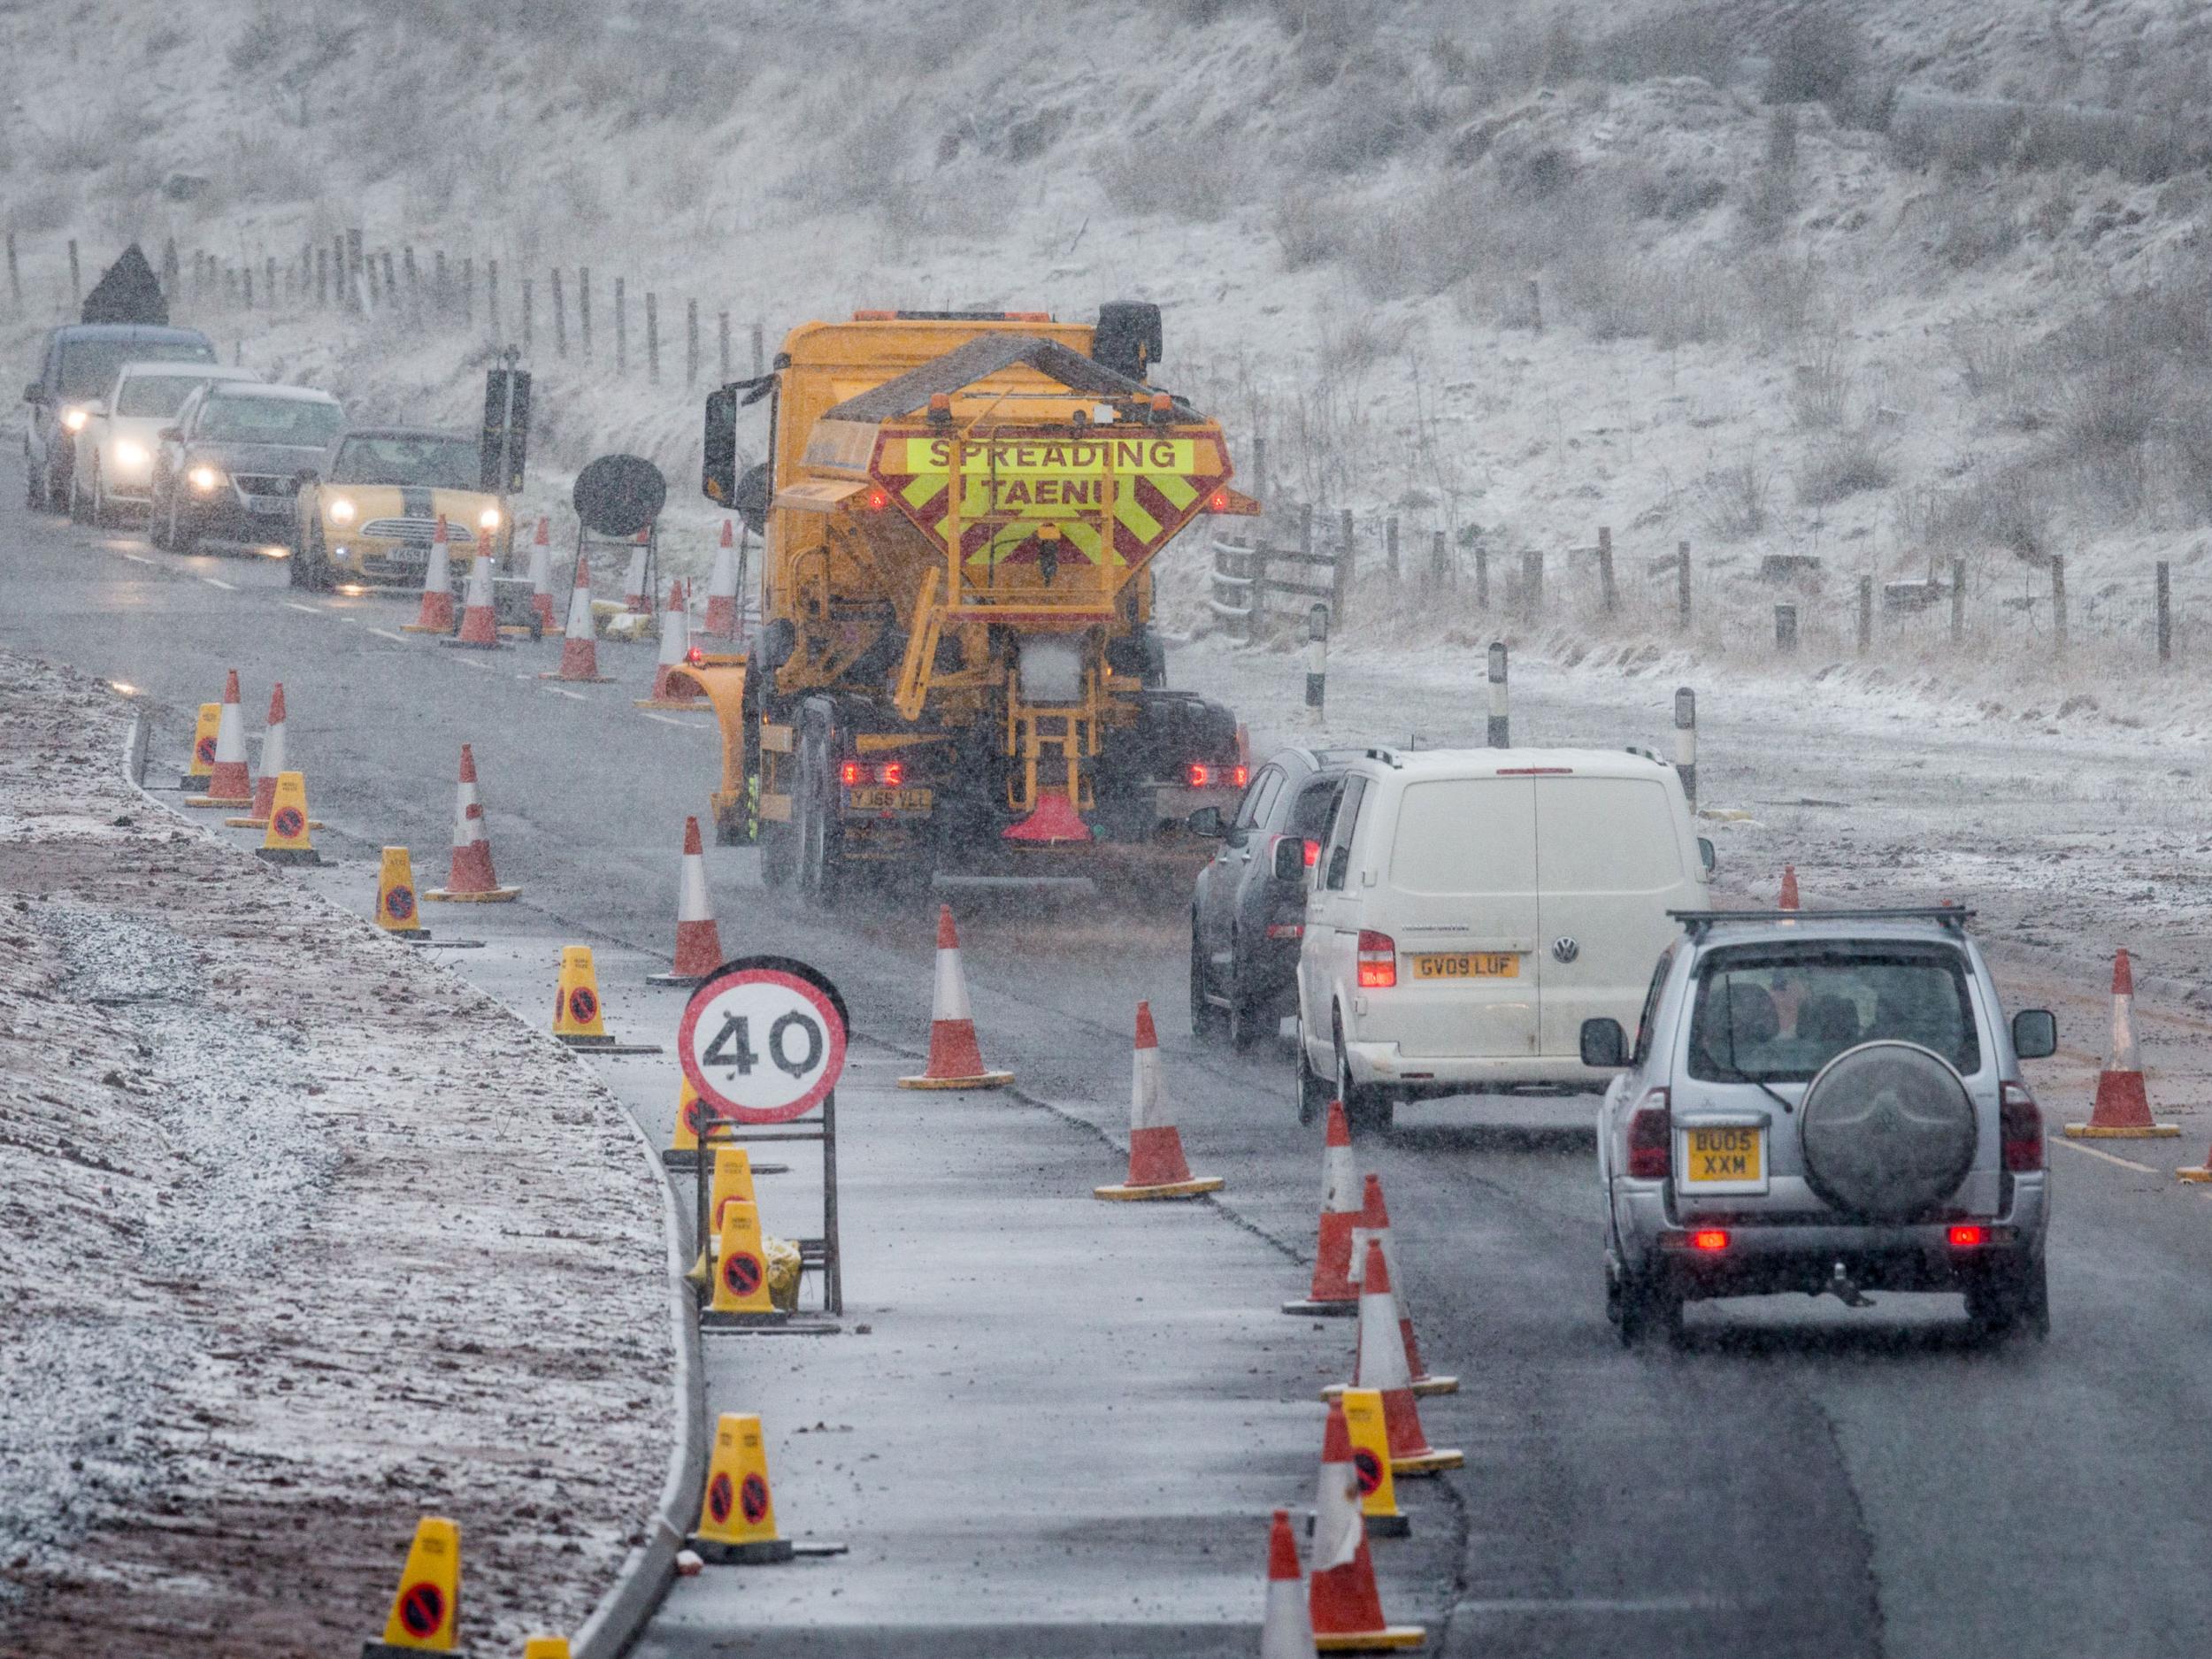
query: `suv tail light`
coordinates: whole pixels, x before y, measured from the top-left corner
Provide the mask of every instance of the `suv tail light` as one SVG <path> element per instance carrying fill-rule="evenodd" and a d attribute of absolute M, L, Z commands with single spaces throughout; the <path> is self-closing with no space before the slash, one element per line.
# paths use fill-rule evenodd
<path fill-rule="evenodd" d="M 1665 1088 L 1653 1088 L 1643 1096 L 1630 1118 L 1627 1128 L 1627 1175 L 1638 1179 L 1660 1180 L 1671 1178 L 1672 1135 L 1670 1092 Z"/>
<path fill-rule="evenodd" d="M 1356 957 L 1356 982 L 1361 988 L 1390 988 L 1395 986 L 1397 975 L 1394 942 L 1389 936 L 1363 929 L 1357 935 Z"/>
<path fill-rule="evenodd" d="M 2036 1172 L 2045 1169 L 2044 1126 L 2039 1106 L 2027 1088 L 2020 1083 L 2006 1082 L 2001 1085 L 2000 1117 L 2003 1169 L 2011 1173 Z"/>

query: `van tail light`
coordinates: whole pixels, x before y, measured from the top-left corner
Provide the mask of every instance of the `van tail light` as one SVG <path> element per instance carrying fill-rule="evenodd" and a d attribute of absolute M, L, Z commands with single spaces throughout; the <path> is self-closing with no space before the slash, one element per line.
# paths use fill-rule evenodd
<path fill-rule="evenodd" d="M 1389 937 L 1372 931 L 1362 930 L 1357 935 L 1356 959 L 1356 983 L 1362 988 L 1390 988 L 1395 987 L 1397 977 L 1395 942 Z"/>
<path fill-rule="evenodd" d="M 2041 1171 L 2045 1167 L 2045 1141 L 2043 1122 L 2038 1104 L 2024 1084 L 2006 1082 L 2001 1087 L 2000 1118 L 2003 1169 L 2014 1174 Z"/>
<path fill-rule="evenodd" d="M 1637 1179 L 1664 1180 L 1671 1176 L 1672 1133 L 1670 1091 L 1655 1087 L 1643 1096 L 1630 1118 L 1627 1128 L 1627 1175 Z"/>

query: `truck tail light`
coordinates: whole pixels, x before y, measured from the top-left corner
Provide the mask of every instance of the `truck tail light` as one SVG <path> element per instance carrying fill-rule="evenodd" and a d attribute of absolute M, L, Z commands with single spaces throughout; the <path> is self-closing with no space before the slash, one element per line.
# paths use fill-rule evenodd
<path fill-rule="evenodd" d="M 902 762 L 893 761 L 883 763 L 875 768 L 877 779 L 884 787 L 897 787 L 903 784 L 904 770 Z"/>
<path fill-rule="evenodd" d="M 840 781 L 842 786 L 849 788 L 875 784 L 888 787 L 900 787 L 904 781 L 904 766 L 902 761 L 891 761 L 872 764 L 858 761 L 846 761 L 840 765 Z"/>
<path fill-rule="evenodd" d="M 1248 767 L 1241 764 L 1225 765 L 1194 761 L 1186 765 L 1186 787 L 1194 789 L 1224 787 L 1242 789 L 1248 786 L 1249 776 Z"/>
<path fill-rule="evenodd" d="M 2001 1087 L 2000 1118 L 2003 1169 L 2015 1174 L 2041 1171 L 2045 1167 L 2045 1141 L 2043 1123 L 2039 1106 L 2029 1091 L 2022 1083 L 2006 1082 Z"/>
<path fill-rule="evenodd" d="M 1665 1088 L 1654 1088 L 1642 1097 L 1631 1117 L 1627 1127 L 1627 1175 L 1638 1179 L 1660 1180 L 1671 1178 L 1672 1138 L 1670 1093 Z"/>
<path fill-rule="evenodd" d="M 846 761 L 841 765 L 840 777 L 841 785 L 846 787 L 854 787 L 865 782 L 867 769 L 862 763 L 855 761 Z"/>
<path fill-rule="evenodd" d="M 1369 930 L 1362 930 L 1357 935 L 1356 956 L 1356 983 L 1362 988 L 1391 988 L 1395 987 L 1397 976 L 1395 942 L 1388 936 Z"/>

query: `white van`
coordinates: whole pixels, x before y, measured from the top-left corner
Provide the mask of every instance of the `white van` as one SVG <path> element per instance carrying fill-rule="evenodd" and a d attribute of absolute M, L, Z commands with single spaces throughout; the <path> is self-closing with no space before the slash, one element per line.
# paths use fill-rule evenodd
<path fill-rule="evenodd" d="M 1486 749 L 1370 752 L 1351 764 L 1335 818 L 1311 873 L 1298 978 L 1302 1118 L 1309 1121 L 1338 1097 L 1353 1120 L 1386 1125 L 1399 1100 L 1534 1085 L 1601 1091 L 1613 1074 L 1585 1067 L 1579 1054 L 1582 1021 L 1609 1017 L 1632 1030 L 1655 961 L 1679 932 L 1668 911 L 1707 909 L 1710 844 L 1699 840 L 1675 769 L 1638 750 Z"/>

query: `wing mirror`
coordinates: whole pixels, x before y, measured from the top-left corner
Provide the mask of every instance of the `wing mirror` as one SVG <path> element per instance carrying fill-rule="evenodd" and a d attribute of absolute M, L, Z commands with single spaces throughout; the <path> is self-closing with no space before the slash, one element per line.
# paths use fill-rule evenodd
<path fill-rule="evenodd" d="M 2055 1053 L 2058 1041 L 2055 1015 L 2047 1010 L 2030 1009 L 2015 1013 L 2011 1027 L 2013 1045 L 2017 1057 L 2022 1060 L 2046 1058 Z"/>
<path fill-rule="evenodd" d="M 1193 834 L 1208 839 L 1220 839 L 1226 833 L 1220 809 L 1216 805 L 1207 805 L 1198 809 L 1188 815 L 1185 822 L 1187 830 Z"/>
<path fill-rule="evenodd" d="M 1618 1021 L 1609 1018 L 1594 1018 L 1583 1020 L 1579 1033 L 1580 1056 L 1584 1065 L 1594 1068 L 1617 1068 L 1627 1063 L 1627 1045 L 1624 1029 Z"/>
<path fill-rule="evenodd" d="M 1714 842 L 1709 838 L 1698 837 L 1697 843 L 1702 869 L 1709 877 L 1714 873 L 1717 866 L 1717 854 Z"/>
<path fill-rule="evenodd" d="M 1272 874 L 1275 879 L 1289 882 L 1302 879 L 1317 856 L 1317 844 L 1311 841 L 1294 836 L 1278 838 L 1274 846 L 1272 858 Z"/>

